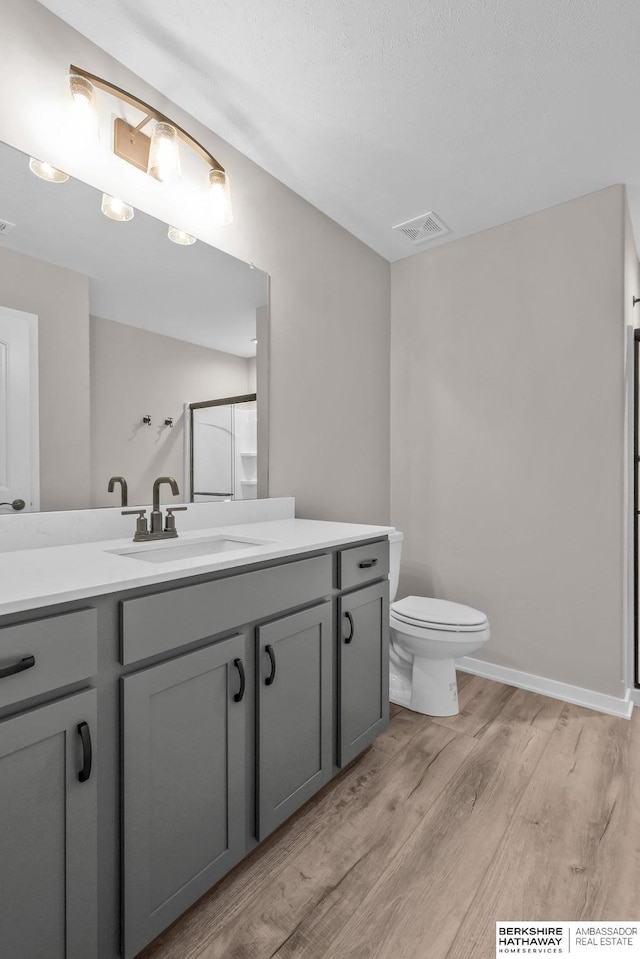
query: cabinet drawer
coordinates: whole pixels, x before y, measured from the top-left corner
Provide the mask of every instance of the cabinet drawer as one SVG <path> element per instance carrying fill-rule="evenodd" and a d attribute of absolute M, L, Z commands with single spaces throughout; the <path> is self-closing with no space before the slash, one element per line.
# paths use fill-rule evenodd
<path fill-rule="evenodd" d="M 192 586 L 179 588 L 149 596 L 122 601 L 122 663 L 126 665 L 157 654 L 170 651 L 230 629 L 309 603 L 332 594 L 332 559 L 330 555 L 322 555 L 304 560 L 228 577 Z"/>
<path fill-rule="evenodd" d="M 381 542 L 340 550 L 338 563 L 339 575 L 339 588 L 343 590 L 358 586 L 373 580 L 388 576 L 389 570 L 389 545 L 387 540 Z"/>
<path fill-rule="evenodd" d="M 95 675 L 97 671 L 97 614 L 95 609 L 88 609 L 0 628 L 0 708 L 79 681 Z M 11 671 L 21 665 L 26 667 L 15 673 Z M 10 671 L 9 674 L 2 675 L 2 671 Z"/>

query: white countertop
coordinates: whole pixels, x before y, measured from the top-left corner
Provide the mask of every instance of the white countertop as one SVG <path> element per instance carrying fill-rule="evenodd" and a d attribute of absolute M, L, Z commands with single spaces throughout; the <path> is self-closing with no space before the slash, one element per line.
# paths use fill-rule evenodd
<path fill-rule="evenodd" d="M 131 556 L 118 555 L 112 551 L 134 547 L 131 537 L 0 553 L 0 614 L 12 613 L 107 593 L 165 582 L 247 565 L 388 535 L 394 528 L 290 518 L 231 525 L 182 533 L 177 538 L 135 545 L 136 549 L 155 549 L 166 544 L 167 548 L 216 536 L 262 540 L 264 544 L 214 554 L 154 564 Z"/>

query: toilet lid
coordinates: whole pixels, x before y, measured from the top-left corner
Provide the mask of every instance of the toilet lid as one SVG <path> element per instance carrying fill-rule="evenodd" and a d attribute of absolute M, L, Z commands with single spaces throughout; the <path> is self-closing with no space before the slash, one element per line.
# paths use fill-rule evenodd
<path fill-rule="evenodd" d="M 409 596 L 392 604 L 391 609 L 392 616 L 411 625 L 431 626 L 436 629 L 474 631 L 486 628 L 488 622 L 485 614 L 473 608 L 448 601 L 424 597 Z"/>

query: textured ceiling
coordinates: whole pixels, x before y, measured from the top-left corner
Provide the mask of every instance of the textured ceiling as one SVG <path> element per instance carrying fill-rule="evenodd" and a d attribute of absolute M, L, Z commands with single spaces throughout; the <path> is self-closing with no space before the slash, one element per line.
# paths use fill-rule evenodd
<path fill-rule="evenodd" d="M 48 7 L 302 196 L 391 261 L 421 250 L 391 227 L 433 209 L 452 231 L 449 241 L 619 181 L 628 185 L 636 237 L 640 236 L 640 3 L 636 0 L 307 0 L 75 0 L 44 0 Z"/>

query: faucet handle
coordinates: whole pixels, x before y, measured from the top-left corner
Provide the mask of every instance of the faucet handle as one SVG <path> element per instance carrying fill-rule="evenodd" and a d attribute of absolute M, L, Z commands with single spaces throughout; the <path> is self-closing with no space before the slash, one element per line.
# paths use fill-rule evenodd
<path fill-rule="evenodd" d="M 187 506 L 178 506 L 174 507 L 166 507 L 166 514 L 164 530 L 165 532 L 176 531 L 175 518 L 173 513 L 177 511 L 187 511 Z"/>
<path fill-rule="evenodd" d="M 138 517 L 136 524 L 136 533 L 147 533 L 148 529 L 148 525 L 146 515 L 146 509 L 134 509 L 130 510 L 122 510 L 120 515 L 137 515 Z"/>

